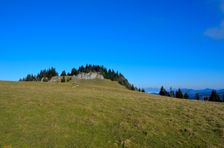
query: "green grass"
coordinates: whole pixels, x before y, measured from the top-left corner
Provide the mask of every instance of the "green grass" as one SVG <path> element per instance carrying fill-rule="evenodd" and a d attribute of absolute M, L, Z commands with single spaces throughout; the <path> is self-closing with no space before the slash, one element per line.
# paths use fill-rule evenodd
<path fill-rule="evenodd" d="M 80 86 L 77 86 L 72 83 L 49 83 L 27 82 L 0 82 L 0 148 L 4 146 L 9 146 L 21 148 L 32 147 L 37 147 L 41 148 L 50 147 L 133 147 L 224 147 L 224 103 L 205 102 L 184 100 L 169 98 L 135 92 L 127 90 L 116 82 L 112 82 L 108 80 L 84 80 L 77 82 Z"/>

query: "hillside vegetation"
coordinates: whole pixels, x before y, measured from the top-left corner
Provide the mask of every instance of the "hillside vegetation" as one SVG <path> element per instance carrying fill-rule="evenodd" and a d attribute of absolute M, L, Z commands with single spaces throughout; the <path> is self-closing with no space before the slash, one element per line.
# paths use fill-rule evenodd
<path fill-rule="evenodd" d="M 62 76 L 63 78 L 63 83 L 64 81 L 64 77 L 66 76 L 77 76 L 78 74 L 85 73 L 92 73 L 92 72 L 101 74 L 104 78 L 114 81 L 116 81 L 120 84 L 126 87 L 127 89 L 132 90 L 144 92 L 144 89 L 141 89 L 136 87 L 132 84 L 130 84 L 128 80 L 120 73 L 119 72 L 112 69 L 108 69 L 103 66 L 97 65 L 92 65 L 88 64 L 84 66 L 80 66 L 78 69 L 74 68 L 71 69 L 71 72 L 66 74 L 65 70 L 63 70 L 60 76 Z M 58 76 L 58 73 L 55 68 L 51 67 L 52 68 L 41 70 L 37 75 L 29 74 L 25 77 L 19 80 L 22 81 L 44 81 L 46 82 L 52 79 L 52 77 L 57 76 Z"/>
<path fill-rule="evenodd" d="M 116 81 L 104 80 L 81 80 L 77 82 L 61 83 L 22 82 L 0 82 L 0 147 L 6 146 L 19 147 L 37 147 L 41 148 L 50 147 L 129 147 L 224 147 L 224 104 L 220 103 L 196 101 L 184 100 L 152 95 L 129 90 L 120 85 Z"/>

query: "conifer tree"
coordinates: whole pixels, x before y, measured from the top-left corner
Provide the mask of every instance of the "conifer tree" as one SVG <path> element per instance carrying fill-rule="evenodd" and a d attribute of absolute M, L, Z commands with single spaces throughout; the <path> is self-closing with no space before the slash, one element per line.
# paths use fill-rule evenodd
<path fill-rule="evenodd" d="M 78 70 L 74 68 L 72 68 L 71 72 L 71 76 L 76 75 L 78 75 Z"/>
<path fill-rule="evenodd" d="M 183 98 L 183 94 L 181 90 L 182 89 L 178 89 L 176 92 L 176 98 Z"/>
<path fill-rule="evenodd" d="M 211 94 L 209 98 L 209 101 L 212 101 L 221 102 L 221 100 L 219 96 L 216 91 L 217 90 L 212 90 Z"/>
<path fill-rule="evenodd" d="M 170 88 L 169 96 L 171 97 L 175 97 L 175 96 L 174 92 L 172 88 Z"/>
<path fill-rule="evenodd" d="M 196 93 L 195 96 L 195 100 L 200 100 L 200 98 L 199 93 Z"/>
<path fill-rule="evenodd" d="M 66 76 L 66 72 L 64 71 L 63 70 L 60 76 L 64 76 L 62 77 Z"/>
<path fill-rule="evenodd" d="M 161 96 L 167 96 L 167 92 L 165 88 L 162 86 L 159 93 Z"/>

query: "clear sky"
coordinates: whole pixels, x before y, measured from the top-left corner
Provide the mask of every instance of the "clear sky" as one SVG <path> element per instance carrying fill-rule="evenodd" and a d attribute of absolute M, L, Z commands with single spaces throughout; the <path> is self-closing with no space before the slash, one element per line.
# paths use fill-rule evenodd
<path fill-rule="evenodd" d="M 68 73 L 72 67 L 77 67 L 84 64 L 99 64 L 117 70 L 122 73 L 128 78 L 130 82 L 140 87 L 159 87 L 163 85 L 167 87 L 196 88 L 224 88 L 224 0 L 118 0 L 22 0 L 0 0 L 0 80 L 17 80 L 29 73 L 37 73 L 41 69 L 48 68 L 54 66 L 60 72 L 65 69 Z"/>

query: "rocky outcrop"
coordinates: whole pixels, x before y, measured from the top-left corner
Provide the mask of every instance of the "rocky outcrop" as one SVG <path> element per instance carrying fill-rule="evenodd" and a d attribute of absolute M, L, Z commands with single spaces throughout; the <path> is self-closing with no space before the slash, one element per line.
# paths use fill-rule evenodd
<path fill-rule="evenodd" d="M 61 81 L 61 80 L 60 76 L 55 76 L 51 78 L 50 82 L 57 82 Z"/>
<path fill-rule="evenodd" d="M 80 73 L 76 76 L 73 76 L 73 78 L 78 79 L 104 79 L 103 75 L 102 75 L 99 73 L 93 72 L 89 72 L 91 73 Z"/>
<path fill-rule="evenodd" d="M 104 78 L 104 76 L 99 73 L 93 72 L 89 72 L 91 73 L 79 73 L 76 77 L 75 75 L 73 76 L 67 76 L 65 77 L 66 81 L 69 80 L 75 80 L 86 79 L 84 80 L 93 79 L 99 79 L 103 80 Z M 55 76 L 51 78 L 50 82 L 61 82 L 62 77 L 60 76 Z M 43 81 L 42 79 L 41 81 Z"/>

